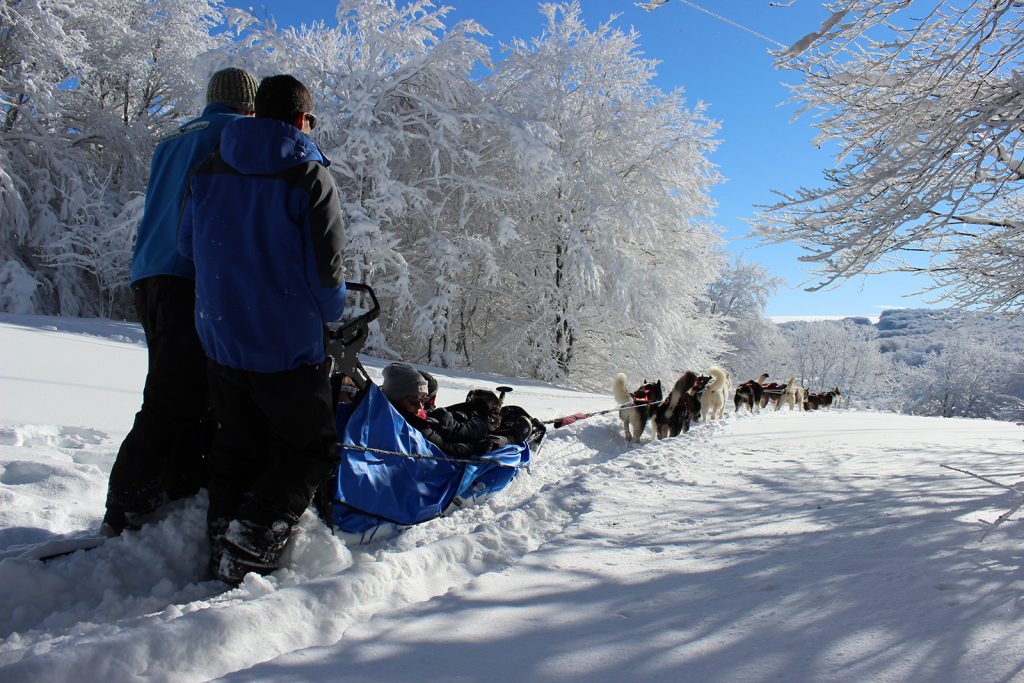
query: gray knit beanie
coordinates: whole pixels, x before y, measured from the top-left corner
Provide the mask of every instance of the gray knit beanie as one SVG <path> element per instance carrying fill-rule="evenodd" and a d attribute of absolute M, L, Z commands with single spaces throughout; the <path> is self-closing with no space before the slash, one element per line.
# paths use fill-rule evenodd
<path fill-rule="evenodd" d="M 216 103 L 225 105 L 234 109 L 250 112 L 255 111 L 255 97 L 258 86 L 256 79 L 244 70 L 236 68 L 227 68 L 216 72 L 210 78 L 208 85 L 206 99 L 208 105 Z"/>
<path fill-rule="evenodd" d="M 382 392 L 392 401 L 398 401 L 405 397 L 426 394 L 428 389 L 427 381 L 419 371 L 404 363 L 395 362 L 385 367 L 383 371 L 383 377 Z"/>

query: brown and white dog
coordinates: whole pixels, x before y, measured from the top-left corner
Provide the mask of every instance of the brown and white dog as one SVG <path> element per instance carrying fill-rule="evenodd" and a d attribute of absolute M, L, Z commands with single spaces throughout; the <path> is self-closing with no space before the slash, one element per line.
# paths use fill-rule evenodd
<path fill-rule="evenodd" d="M 801 410 L 806 410 L 806 404 L 808 397 L 808 392 L 805 386 L 797 386 L 794 390 L 796 407 Z"/>
<path fill-rule="evenodd" d="M 770 374 L 762 373 L 757 379 L 748 381 L 738 386 L 735 393 L 734 400 L 734 406 L 737 413 L 741 404 L 747 406 L 749 411 L 753 413 L 761 407 L 764 396 L 764 390 L 762 386 Z"/>
<path fill-rule="evenodd" d="M 816 410 L 819 408 L 830 408 L 835 400 L 842 394 L 837 386 L 832 389 L 825 392 L 821 392 L 814 394 L 808 394 L 803 404 L 805 410 Z"/>
<path fill-rule="evenodd" d="M 619 373 L 613 380 L 613 392 L 616 400 L 621 404 L 632 403 L 630 407 L 618 410 L 623 424 L 624 435 L 627 442 L 639 441 L 649 421 L 663 398 L 663 391 L 661 381 L 650 383 L 645 381 L 636 392 L 630 393 L 626 388 L 626 377 L 624 373 Z"/>
<path fill-rule="evenodd" d="M 723 417 L 728 395 L 732 385 L 731 379 L 727 371 L 717 366 L 713 366 L 706 371 L 710 378 L 700 395 L 701 420 L 705 422 Z"/>
<path fill-rule="evenodd" d="M 818 394 L 820 406 L 824 408 L 830 408 L 833 404 L 833 403 L 841 394 L 839 387 L 832 388 L 834 389 Z"/>
<path fill-rule="evenodd" d="M 657 438 L 674 437 L 682 433 L 688 432 L 691 422 L 696 421 L 700 413 L 700 400 L 697 395 L 700 379 L 697 374 L 691 371 L 687 371 L 676 381 L 668 398 L 654 411 L 652 422 Z"/>

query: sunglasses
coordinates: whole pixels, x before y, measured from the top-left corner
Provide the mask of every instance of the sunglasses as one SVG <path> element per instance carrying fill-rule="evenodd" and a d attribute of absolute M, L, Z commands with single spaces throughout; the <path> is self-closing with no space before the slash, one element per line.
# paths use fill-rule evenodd
<path fill-rule="evenodd" d="M 429 401 L 429 396 L 424 396 L 422 397 L 413 395 L 405 397 L 405 400 L 415 405 L 422 406 L 426 405 Z"/>
<path fill-rule="evenodd" d="M 317 117 L 315 114 L 308 112 L 297 112 L 302 115 L 303 115 L 308 123 L 311 130 L 315 129 L 317 124 Z"/>

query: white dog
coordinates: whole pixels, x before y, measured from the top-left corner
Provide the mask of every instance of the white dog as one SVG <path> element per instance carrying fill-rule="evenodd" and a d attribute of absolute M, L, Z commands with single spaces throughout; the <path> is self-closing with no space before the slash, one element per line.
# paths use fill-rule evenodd
<path fill-rule="evenodd" d="M 801 411 L 806 410 L 806 404 L 808 396 L 808 392 L 806 388 L 802 386 L 797 386 L 795 389 L 795 395 L 796 409 Z"/>
<path fill-rule="evenodd" d="M 732 381 L 727 371 L 717 366 L 713 366 L 706 372 L 711 378 L 703 390 L 700 398 L 702 422 L 706 423 L 710 420 L 722 418 L 732 385 Z"/>
<path fill-rule="evenodd" d="M 784 401 L 791 411 L 798 407 L 802 410 L 802 401 L 800 401 L 800 387 L 796 386 L 795 381 L 795 377 L 791 375 L 783 392 L 776 401 L 775 406 L 776 411 L 780 410 Z"/>
<path fill-rule="evenodd" d="M 641 386 L 635 395 L 630 393 L 626 388 L 626 377 L 624 373 L 620 373 L 614 378 L 613 389 L 615 399 L 621 404 L 633 403 L 634 407 L 625 408 L 618 411 L 623 424 L 624 435 L 627 442 L 639 441 L 649 421 L 663 398 L 663 392 L 660 379 L 655 383 L 646 383 Z"/>

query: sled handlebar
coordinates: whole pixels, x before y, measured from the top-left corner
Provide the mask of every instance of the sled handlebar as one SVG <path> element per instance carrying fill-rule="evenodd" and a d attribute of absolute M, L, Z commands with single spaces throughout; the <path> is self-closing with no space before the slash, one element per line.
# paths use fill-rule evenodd
<path fill-rule="evenodd" d="M 346 293 L 355 293 L 368 295 L 372 303 L 369 309 L 352 319 L 342 323 L 334 323 L 335 327 L 328 326 L 329 336 L 326 346 L 326 353 L 333 360 L 332 375 L 343 374 L 351 378 L 360 391 L 370 383 L 369 377 L 358 359 L 358 355 L 368 336 L 368 324 L 379 317 L 381 309 L 379 301 L 372 287 L 364 283 L 348 282 L 346 286 Z"/>

